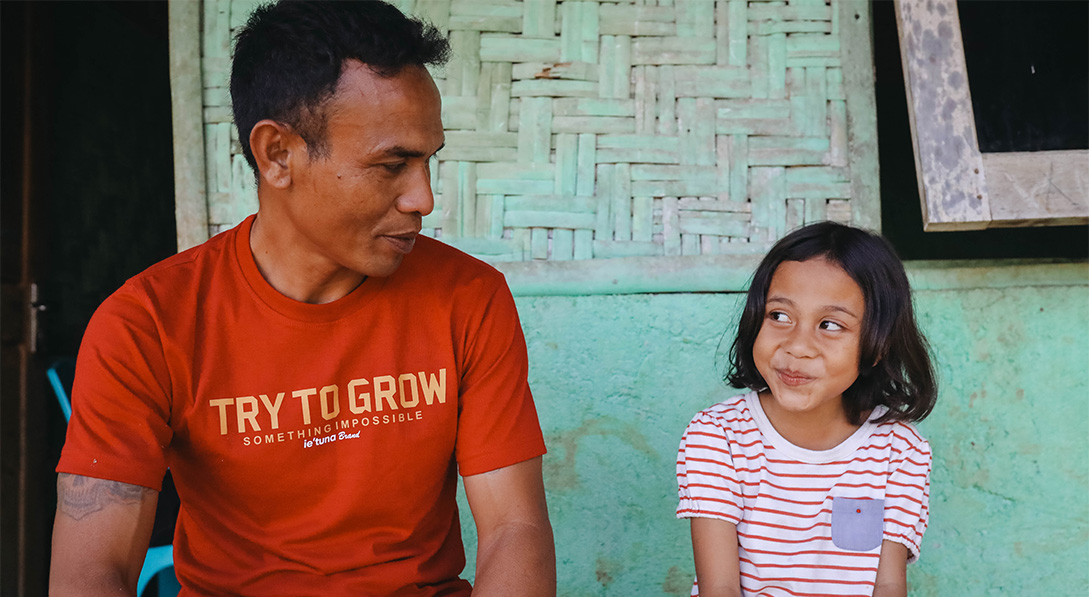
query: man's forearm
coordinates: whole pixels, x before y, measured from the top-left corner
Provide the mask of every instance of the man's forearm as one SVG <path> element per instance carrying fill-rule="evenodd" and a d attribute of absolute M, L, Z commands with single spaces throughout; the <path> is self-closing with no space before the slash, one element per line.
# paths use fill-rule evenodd
<path fill-rule="evenodd" d="M 58 507 L 53 529 L 52 552 L 50 570 L 50 596 L 135 595 L 137 581 L 149 540 L 159 493 L 143 487 L 113 481 L 62 473 L 58 477 Z"/>
<path fill-rule="evenodd" d="M 551 526 L 546 522 L 542 525 L 512 523 L 505 525 L 490 539 L 480 544 L 478 548 L 474 597 L 488 597 L 494 595 L 517 595 L 529 597 L 551 597 L 556 595 L 556 571 L 554 541 Z"/>
<path fill-rule="evenodd" d="M 78 596 L 83 597 L 119 597 L 130 596 L 135 597 L 136 591 L 118 570 L 97 570 L 85 569 L 80 571 L 74 570 L 69 570 L 50 573 L 50 582 L 49 593 L 50 597 Z"/>

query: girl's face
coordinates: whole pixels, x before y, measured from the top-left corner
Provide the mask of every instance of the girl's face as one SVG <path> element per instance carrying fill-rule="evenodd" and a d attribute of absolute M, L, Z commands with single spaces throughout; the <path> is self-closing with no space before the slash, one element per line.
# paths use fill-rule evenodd
<path fill-rule="evenodd" d="M 861 289 L 841 267 L 821 257 L 804 261 L 786 261 L 779 265 L 772 276 L 766 299 L 764 319 L 753 347 L 755 365 L 766 382 L 777 409 L 794 414 L 816 415 L 814 422 L 843 417 L 842 393 L 853 384 L 859 373 L 860 341 L 865 302 Z"/>

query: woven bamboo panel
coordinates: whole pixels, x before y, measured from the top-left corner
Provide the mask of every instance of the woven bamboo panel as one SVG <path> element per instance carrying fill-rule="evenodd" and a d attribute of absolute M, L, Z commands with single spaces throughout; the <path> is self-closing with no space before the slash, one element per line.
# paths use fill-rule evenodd
<path fill-rule="evenodd" d="M 794 226 L 821 219 L 877 221 L 875 197 L 860 210 L 851 167 L 843 65 L 845 59 L 837 0 L 793 0 L 784 3 L 731 0 L 560 1 L 556 0 L 401 0 L 398 7 L 429 20 L 449 33 L 455 56 L 444 69 L 433 73 L 442 92 L 446 144 L 432 170 L 436 210 L 424 219 L 425 232 L 490 261 L 567 260 L 758 253 Z M 255 3 L 241 0 L 205 0 L 202 32 L 206 174 L 211 232 L 231 226 L 256 209 L 255 188 L 231 123 L 227 85 L 231 33 L 244 22 Z"/>

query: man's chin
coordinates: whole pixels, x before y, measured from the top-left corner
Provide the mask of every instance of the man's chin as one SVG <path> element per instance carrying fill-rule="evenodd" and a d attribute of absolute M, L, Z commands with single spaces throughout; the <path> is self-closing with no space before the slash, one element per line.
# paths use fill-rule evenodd
<path fill-rule="evenodd" d="M 380 263 L 368 263 L 366 268 L 359 271 L 368 277 L 384 278 L 393 275 L 399 268 L 403 260 L 403 255 L 399 255 L 385 259 Z"/>

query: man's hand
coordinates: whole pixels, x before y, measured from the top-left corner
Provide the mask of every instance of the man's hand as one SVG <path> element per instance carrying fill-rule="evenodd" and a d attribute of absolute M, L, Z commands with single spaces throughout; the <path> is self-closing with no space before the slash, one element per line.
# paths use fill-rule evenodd
<path fill-rule="evenodd" d="M 464 477 L 465 490 L 478 532 L 478 546 L 474 596 L 509 595 L 549 597 L 556 595 L 556 573 L 554 539 L 548 516 L 542 477 L 542 459 L 538 457 L 524 462 L 485 473 Z"/>
<path fill-rule="evenodd" d="M 61 473 L 58 477 L 58 503 L 53 532 L 50 578 L 50 595 L 135 595 L 137 582 L 150 539 L 159 492 L 144 487 L 94 478 Z"/>

